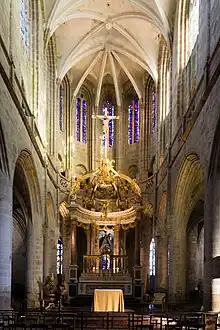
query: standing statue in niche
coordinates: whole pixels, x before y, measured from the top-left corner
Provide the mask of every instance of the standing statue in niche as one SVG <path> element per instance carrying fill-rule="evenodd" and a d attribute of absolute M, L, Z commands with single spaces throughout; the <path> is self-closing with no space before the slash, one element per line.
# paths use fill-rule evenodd
<path fill-rule="evenodd" d="M 101 230 L 99 235 L 99 249 L 101 256 L 102 254 L 101 263 L 101 269 L 103 270 L 107 270 L 111 269 L 111 257 L 109 257 L 113 254 L 114 242 L 114 235 L 113 231 L 103 230 Z"/>

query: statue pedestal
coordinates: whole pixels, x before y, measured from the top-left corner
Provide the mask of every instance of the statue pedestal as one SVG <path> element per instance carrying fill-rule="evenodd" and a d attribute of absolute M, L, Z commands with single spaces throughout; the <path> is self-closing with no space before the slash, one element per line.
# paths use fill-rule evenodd
<path fill-rule="evenodd" d="M 144 287 L 144 283 L 142 279 L 142 267 L 140 266 L 134 266 L 133 270 L 134 270 L 133 288 L 133 296 L 135 299 L 142 300 L 143 298 Z"/>
<path fill-rule="evenodd" d="M 70 265 L 69 270 L 69 286 L 68 295 L 68 299 L 75 298 L 77 295 L 78 294 L 77 289 L 78 282 L 77 278 L 77 274 L 78 266 L 76 265 Z"/>
<path fill-rule="evenodd" d="M 77 274 L 78 266 L 76 265 L 70 265 L 69 270 L 69 280 L 73 280 L 77 281 Z"/>

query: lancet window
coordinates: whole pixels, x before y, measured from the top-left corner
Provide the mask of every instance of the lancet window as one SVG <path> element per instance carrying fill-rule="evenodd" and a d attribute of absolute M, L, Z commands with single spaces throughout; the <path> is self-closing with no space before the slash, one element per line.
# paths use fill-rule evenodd
<path fill-rule="evenodd" d="M 57 245 L 57 274 L 62 274 L 63 270 L 62 272 L 63 264 L 63 248 L 62 239 L 63 238 L 59 237 Z"/>
<path fill-rule="evenodd" d="M 154 238 L 152 238 L 150 245 L 149 261 L 149 274 L 154 276 L 155 274 L 155 257 L 156 253 L 155 242 Z"/>
<path fill-rule="evenodd" d="M 64 94 L 63 96 L 64 92 L 63 86 L 61 83 L 59 91 L 59 127 L 62 132 L 63 128 L 63 109 L 64 103 L 63 105 L 64 101 Z"/>
<path fill-rule="evenodd" d="M 85 144 L 87 141 L 87 102 L 84 98 L 82 94 L 80 97 L 77 97 L 76 102 L 76 140 Z"/>
<path fill-rule="evenodd" d="M 152 134 L 154 134 L 156 127 L 156 90 L 157 89 L 153 88 L 152 93 L 152 105 L 151 120 L 151 130 Z"/>
<path fill-rule="evenodd" d="M 138 98 L 134 98 L 131 103 L 128 107 L 128 144 L 132 144 L 138 142 L 139 138 L 139 100 Z"/>
<path fill-rule="evenodd" d="M 106 100 L 103 105 L 103 114 L 105 113 L 106 109 L 109 116 L 114 116 L 115 114 L 115 109 L 114 105 L 110 100 Z M 113 147 L 114 143 L 114 128 L 115 130 L 114 124 L 114 120 L 110 119 L 112 120 L 109 120 L 109 147 Z"/>

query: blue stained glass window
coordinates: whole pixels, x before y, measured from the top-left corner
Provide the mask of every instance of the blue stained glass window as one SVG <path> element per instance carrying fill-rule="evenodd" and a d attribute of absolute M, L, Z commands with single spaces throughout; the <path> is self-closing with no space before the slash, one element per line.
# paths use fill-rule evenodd
<path fill-rule="evenodd" d="M 133 103 L 134 113 L 134 143 L 138 142 L 139 138 L 139 101 L 137 98 L 136 101 L 135 99 Z"/>
<path fill-rule="evenodd" d="M 59 103 L 59 126 L 60 130 L 63 130 L 63 87 L 61 84 L 60 88 Z"/>
<path fill-rule="evenodd" d="M 57 274 L 62 274 L 63 260 L 63 248 L 62 239 L 63 238 L 59 237 L 57 245 Z"/>
<path fill-rule="evenodd" d="M 76 139 L 77 141 L 85 144 L 87 141 L 87 103 L 81 94 L 81 96 L 76 98 Z"/>
<path fill-rule="evenodd" d="M 113 147 L 114 141 L 114 121 L 112 118 L 109 122 L 109 146 L 112 147 Z M 111 104 L 109 108 L 109 114 L 110 116 L 114 116 L 114 105 Z"/>
<path fill-rule="evenodd" d="M 151 129 L 152 135 L 155 131 L 156 125 L 156 92 L 155 87 L 152 92 L 152 107 L 151 118 L 152 116 L 151 121 Z"/>
<path fill-rule="evenodd" d="M 128 144 L 132 144 L 133 140 L 133 110 L 132 105 L 129 105 L 128 110 Z"/>
<path fill-rule="evenodd" d="M 87 102 L 84 100 L 83 99 L 82 106 L 82 142 L 85 143 L 87 142 L 86 139 L 87 141 L 86 137 L 87 139 L 86 134 L 86 130 L 87 126 L 86 123 L 87 113 L 86 115 L 87 109 Z"/>
<path fill-rule="evenodd" d="M 20 32 L 22 41 L 26 54 L 30 53 L 29 52 L 29 1 L 27 0 L 20 0 Z"/>
<path fill-rule="evenodd" d="M 132 144 L 138 142 L 139 140 L 140 129 L 139 128 L 139 120 L 140 122 L 139 115 L 139 102 L 138 98 L 134 98 L 136 99 L 133 99 L 131 104 L 128 107 L 128 144 Z"/>
<path fill-rule="evenodd" d="M 115 114 L 115 108 L 113 103 L 109 100 L 107 100 L 103 105 L 103 114 L 104 114 L 106 109 L 109 116 L 114 116 Z M 109 147 L 113 147 L 114 143 L 114 119 L 110 119 L 112 120 L 109 120 Z"/>
<path fill-rule="evenodd" d="M 76 101 L 76 140 L 80 142 L 81 134 L 80 135 L 81 131 L 81 98 L 77 98 Z"/>
<path fill-rule="evenodd" d="M 149 264 L 149 271 L 150 275 L 155 275 L 155 256 L 156 254 L 155 241 L 153 237 L 150 244 Z"/>

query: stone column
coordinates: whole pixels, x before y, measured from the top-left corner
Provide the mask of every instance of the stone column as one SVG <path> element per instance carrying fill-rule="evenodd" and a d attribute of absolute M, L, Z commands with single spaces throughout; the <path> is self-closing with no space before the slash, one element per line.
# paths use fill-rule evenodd
<path fill-rule="evenodd" d="M 135 247 L 134 264 L 136 266 L 140 266 L 140 220 L 138 219 L 136 220 L 135 235 Z"/>
<path fill-rule="evenodd" d="M 97 231 L 95 227 L 93 226 L 91 226 L 91 253 L 92 255 L 96 255 L 98 254 L 97 247 Z"/>
<path fill-rule="evenodd" d="M 27 298 L 27 302 L 28 308 L 34 308 L 40 306 L 40 302 L 38 298 L 39 296 L 39 291 L 38 280 L 42 280 L 43 274 L 43 232 L 42 219 L 40 215 L 34 210 L 33 217 L 33 222 L 29 221 L 28 227 L 27 242 Z"/>
<path fill-rule="evenodd" d="M 122 132 L 124 131 L 123 128 L 123 113 L 121 110 L 121 106 L 118 106 L 117 109 L 117 115 L 119 115 L 119 120 L 114 120 L 115 126 L 116 127 L 115 134 L 115 141 L 114 139 L 116 154 L 116 170 L 122 170 L 122 165 L 124 158 L 123 156 L 124 154 L 123 150 L 124 146 L 124 137 Z"/>
<path fill-rule="evenodd" d="M 119 237 L 119 230 L 115 230 L 114 233 L 114 255 L 119 255 L 119 242 L 120 244 Z"/>
<path fill-rule="evenodd" d="M 69 267 L 71 263 L 71 251 L 72 241 L 71 243 L 72 237 L 71 238 L 72 233 L 72 229 L 69 218 L 67 219 L 66 217 L 65 222 L 63 240 L 63 268 L 65 280 L 66 283 L 68 283 L 69 279 Z"/>
<path fill-rule="evenodd" d="M 48 249 L 48 226 L 49 225 L 45 224 L 41 227 L 43 227 L 43 276 L 44 282 L 49 273 L 49 266 Z"/>
<path fill-rule="evenodd" d="M 58 238 L 55 230 L 50 230 L 50 237 L 52 237 L 54 238 L 49 241 L 50 255 L 50 273 L 52 273 L 56 278 L 57 270 L 57 248 Z"/>
<path fill-rule="evenodd" d="M 11 308 L 11 270 L 12 248 L 12 184 L 7 177 L 0 172 L 0 247 L 1 245 L 0 254 L 0 310 L 6 310 Z"/>
<path fill-rule="evenodd" d="M 167 268 L 168 262 L 168 244 L 167 235 L 159 236 L 158 235 L 157 242 L 157 261 L 156 280 L 157 285 L 156 283 L 158 289 L 167 289 L 168 273 L 168 266 Z"/>
<path fill-rule="evenodd" d="M 123 255 L 125 256 L 127 252 L 126 249 L 126 242 L 127 234 L 126 230 L 123 230 Z"/>
<path fill-rule="evenodd" d="M 95 253 L 93 254 L 99 255 L 100 254 L 99 251 L 99 231 L 100 230 L 96 229 L 94 231 L 95 238 L 94 236 L 95 242 Z"/>
<path fill-rule="evenodd" d="M 87 255 L 91 255 L 91 226 L 90 224 L 89 228 L 86 233 L 87 233 Z"/>
<path fill-rule="evenodd" d="M 146 179 L 146 178 L 142 176 L 147 175 L 147 171 L 144 170 L 144 143 L 145 135 L 144 137 L 145 118 L 144 113 L 145 109 L 143 101 L 140 101 L 139 107 L 140 109 L 140 128 L 138 148 L 138 156 L 139 154 L 138 162 L 139 176 L 139 180 L 140 182 L 144 180 L 142 179 Z"/>
<path fill-rule="evenodd" d="M 98 119 L 92 119 L 92 128 L 93 136 L 92 140 L 93 148 L 92 147 L 93 153 L 93 169 L 96 169 L 98 165 L 98 164 L 97 160 L 100 159 L 100 153 L 101 141 L 100 137 L 102 134 L 102 121 Z M 100 114 L 98 106 L 95 106 L 95 113 L 96 115 Z"/>
<path fill-rule="evenodd" d="M 205 312 L 207 310 L 216 312 L 220 310 L 220 271 L 219 273 L 220 265 L 220 242 L 219 238 L 220 232 L 220 210 L 219 206 L 220 184 L 220 178 L 219 173 L 213 177 L 209 178 L 207 185 L 205 196 L 204 217 L 204 281 L 203 285 L 204 289 L 204 297 L 203 302 Z"/>
<path fill-rule="evenodd" d="M 72 222 L 72 227 L 71 244 L 71 265 L 77 265 L 77 246 L 76 242 L 77 238 L 76 227 L 76 219 L 73 219 Z"/>

